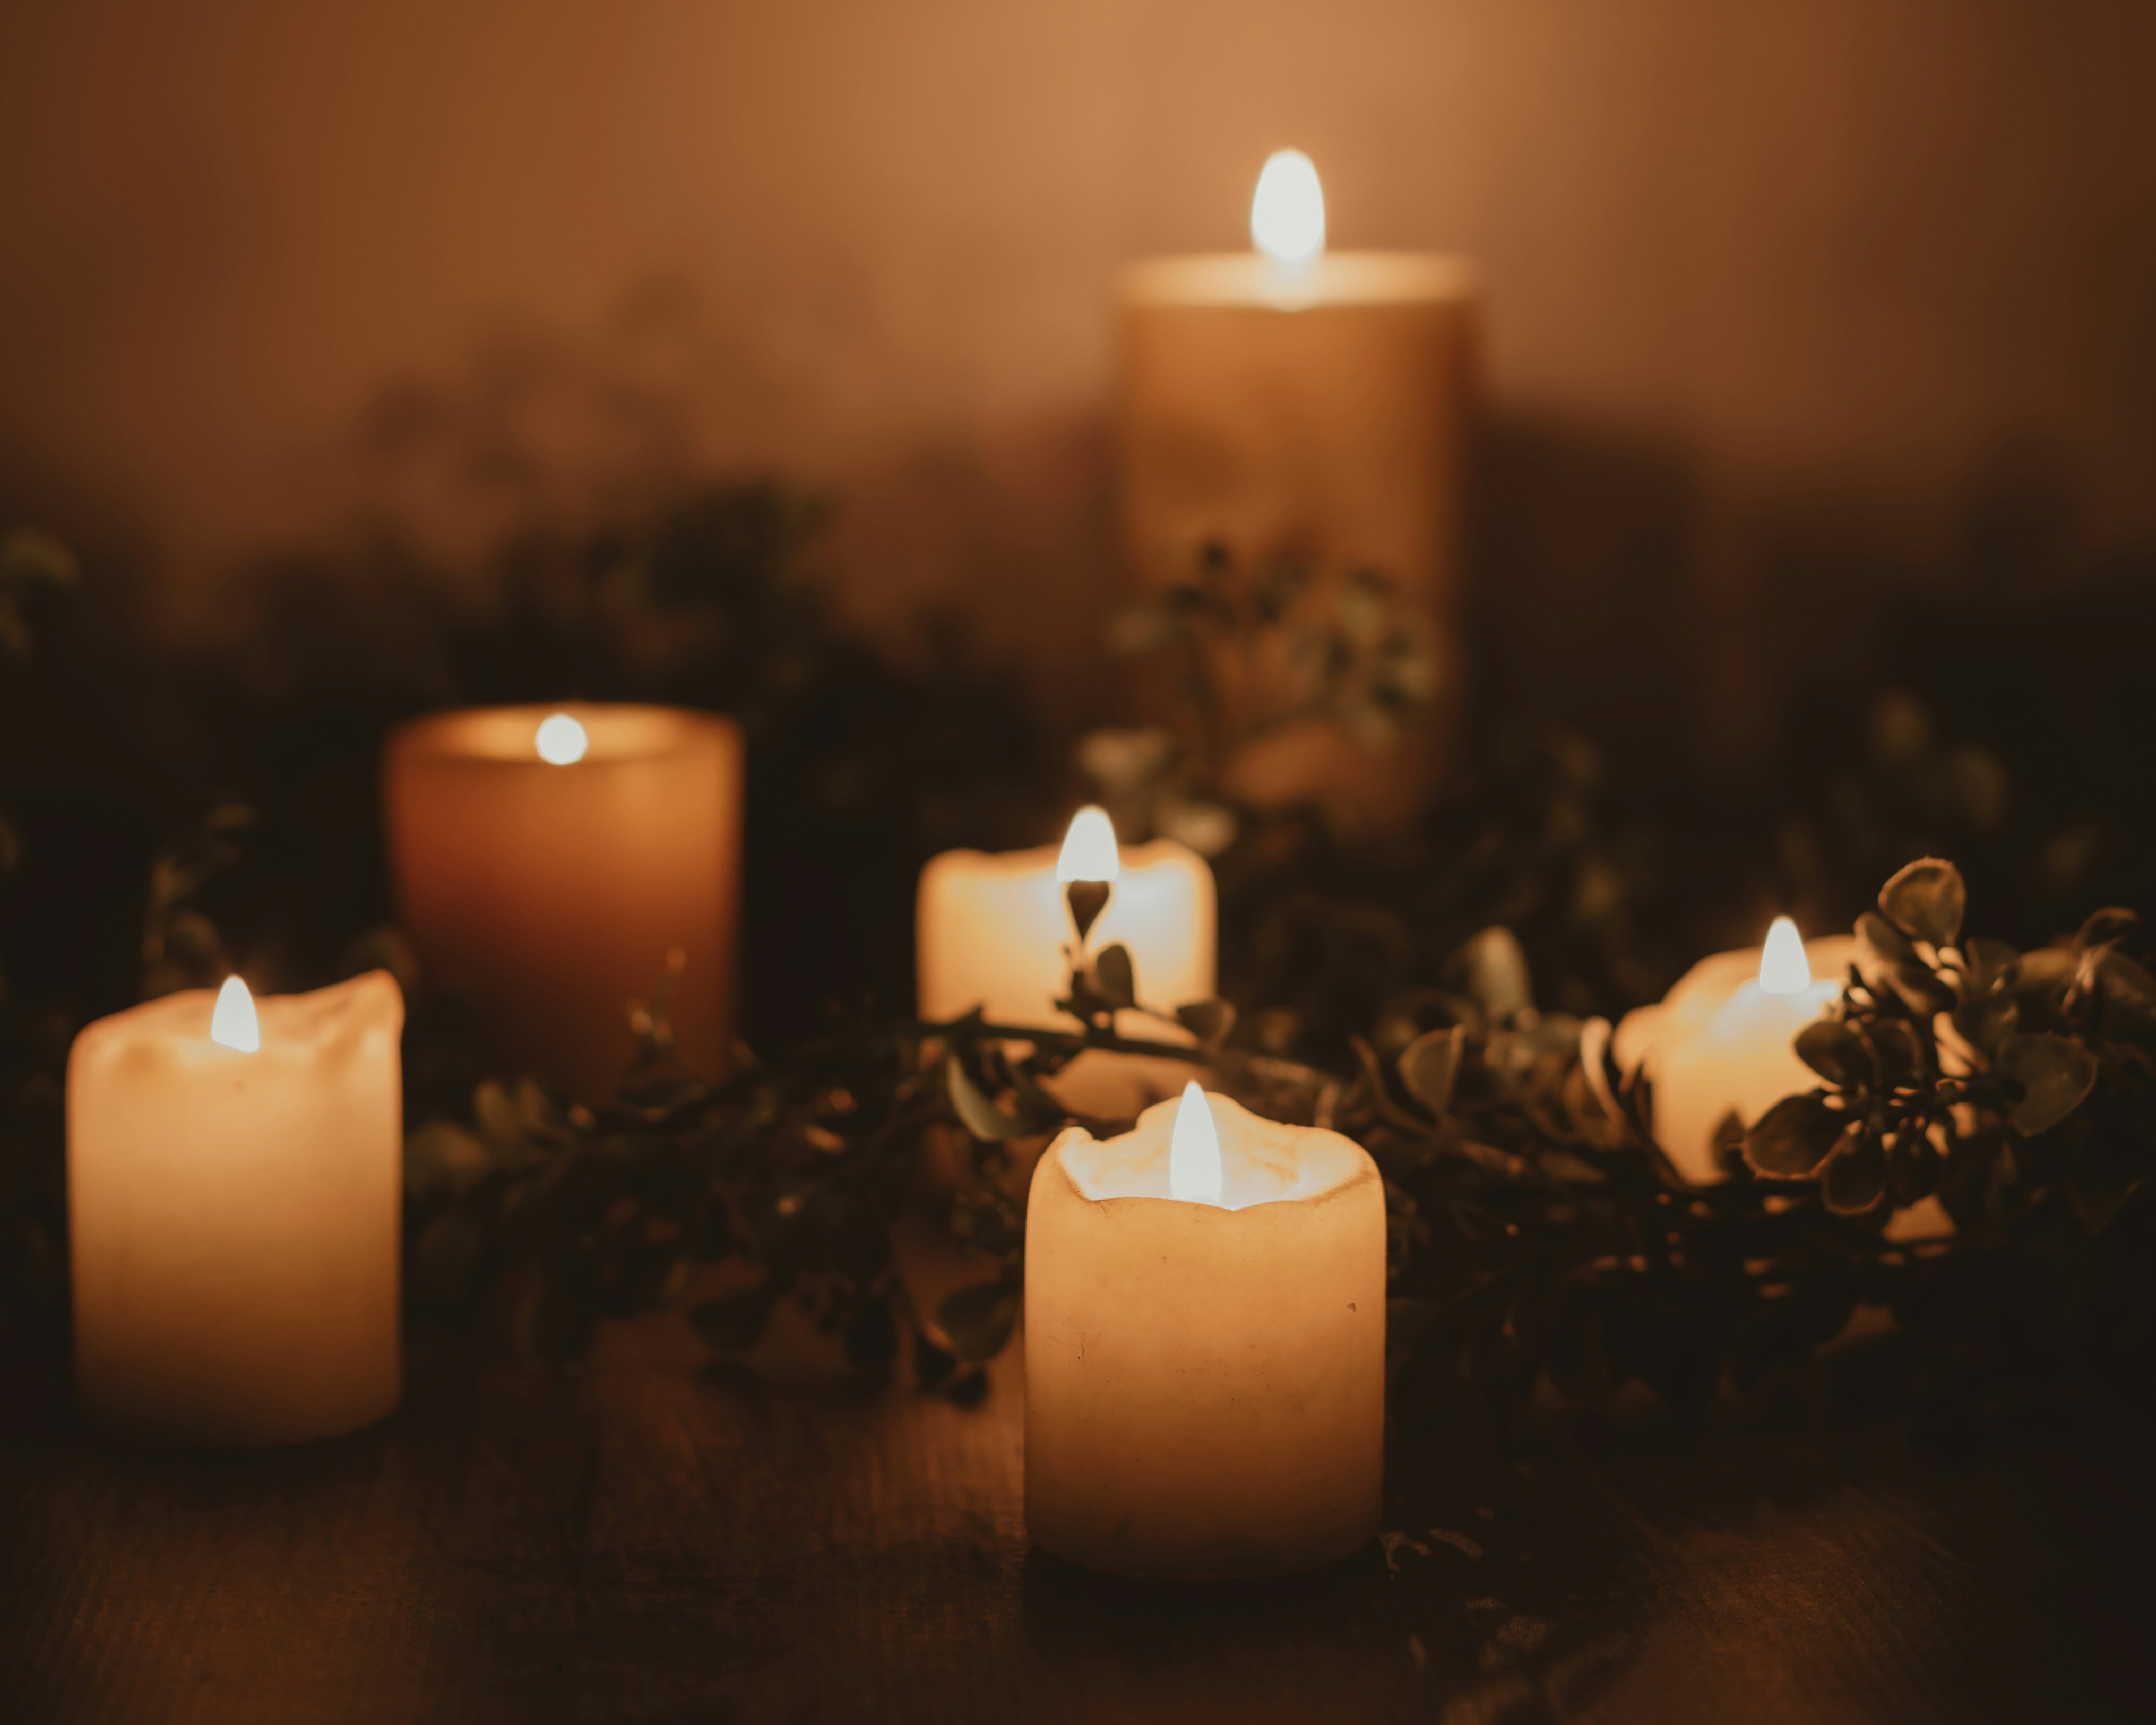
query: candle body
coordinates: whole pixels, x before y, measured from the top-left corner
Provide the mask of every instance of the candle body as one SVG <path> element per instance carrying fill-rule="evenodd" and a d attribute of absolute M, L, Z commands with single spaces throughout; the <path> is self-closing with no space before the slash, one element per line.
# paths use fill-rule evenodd
<path fill-rule="evenodd" d="M 1219 1096 L 1209 1099 L 1222 1146 L 1223 1205 L 1183 1202 L 1168 1196 L 1168 1147 L 1177 1103 L 1148 1108 L 1133 1132 L 1102 1144 L 1075 1128 L 1060 1136 L 1035 1168 L 1029 1203 L 1026 1259 L 1026 1517 L 1032 1537 L 1050 1552 L 1093 1568 L 1127 1574 L 1209 1579 L 1290 1573 L 1346 1556 L 1377 1532 L 1382 1495 L 1386 1232 L 1382 1182 L 1366 1153 L 1339 1135 L 1264 1122 Z"/>
<path fill-rule="evenodd" d="M 538 724 L 557 708 L 507 708 L 444 714 L 406 726 L 391 739 L 385 761 L 384 798 L 391 857 L 403 924 L 429 973 L 473 999 L 506 1058 L 591 1096 L 610 1092 L 634 1053 L 629 1003 L 652 999 L 675 951 L 685 961 L 668 1007 L 678 1051 L 690 1067 L 710 1076 L 721 1069 L 732 1032 L 743 764 L 740 731 L 725 718 L 667 709 L 580 706 L 564 708 L 586 728 L 590 745 L 583 759 L 560 767 L 540 759 L 533 743 Z"/>
<path fill-rule="evenodd" d="M 260 1050 L 244 1054 L 209 1040 L 214 993 L 192 990 L 145 1004 L 86 1027 L 71 1050 L 68 1077 L 69 1195 L 77 1382 L 85 1409 L 102 1423 L 146 1435 L 213 1443 L 299 1442 L 357 1429 L 387 1414 L 401 1393 L 398 1332 L 402 1144 L 399 990 L 385 972 L 310 993 L 259 1001 Z"/>
<path fill-rule="evenodd" d="M 923 869 L 916 898 L 917 1005 L 923 1019 L 942 1022 L 981 1006 L 991 1021 L 1076 1029 L 1053 1004 L 1068 992 L 1069 968 L 1063 948 L 1076 940 L 1063 886 L 1056 880 L 1057 846 L 998 855 L 960 850 L 938 855 Z M 1122 848 L 1120 874 L 1088 942 L 1091 952 L 1120 942 L 1132 953 L 1139 999 L 1162 1011 L 1214 995 L 1217 917 L 1214 878 L 1204 859 L 1173 840 Z M 1187 1065 L 1163 1060 L 1087 1053 L 1058 1076 L 1057 1090 L 1072 1106 L 1101 1114 L 1130 1114 L 1147 1101 L 1179 1090 L 1190 1074 Z M 1152 1040 L 1176 1040 L 1176 1027 L 1127 1012 L 1119 1015 L 1119 1029 Z"/>
<path fill-rule="evenodd" d="M 1430 625 L 1439 726 L 1422 744 L 1399 742 L 1387 760 L 1316 720 L 1283 727 L 1229 764 L 1232 788 L 1262 805 L 1316 799 L 1352 820 L 1387 824 L 1409 812 L 1435 765 L 1460 684 L 1457 551 L 1471 373 L 1476 275 L 1464 260 L 1420 254 L 1327 253 L 1296 276 L 1255 252 L 1160 259 L 1130 266 L 1118 282 L 1119 475 L 1124 536 L 1137 567 L 1154 584 L 1192 579 L 1200 544 L 1217 539 L 1250 562 L 1286 552 L 1383 573 Z"/>
<path fill-rule="evenodd" d="M 1714 1151 L 1715 1134 L 1732 1111 L 1748 1127 L 1778 1100 L 1816 1088 L 1821 1081 L 1793 1051 L 1793 1038 L 1839 999 L 1855 949 L 1852 937 L 1840 935 L 1806 942 L 1806 959 L 1815 982 L 1803 992 L 1778 995 L 1762 989 L 1758 981 L 1762 953 L 1758 947 L 1714 955 L 1694 966 L 1660 1004 L 1629 1013 L 1616 1031 L 1612 1050 L 1621 1069 L 1642 1067 L 1651 1083 L 1655 1136 L 1681 1174 L 1693 1183 L 1710 1183 L 1724 1177 Z"/>

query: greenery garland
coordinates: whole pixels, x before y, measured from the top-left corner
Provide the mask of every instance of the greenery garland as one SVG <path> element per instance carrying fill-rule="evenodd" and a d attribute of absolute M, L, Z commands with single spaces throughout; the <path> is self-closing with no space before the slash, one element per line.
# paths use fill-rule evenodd
<path fill-rule="evenodd" d="M 640 1060 L 614 1098 L 590 1106 L 529 1079 L 490 1077 L 454 1004 L 429 995 L 388 934 L 350 957 L 398 968 L 408 989 L 408 1271 L 419 1315 L 498 1298 L 521 1348 L 557 1362 L 581 1357 L 599 1319 L 682 1307 L 718 1355 L 752 1353 L 788 1304 L 866 1374 L 899 1373 L 963 1401 L 979 1395 L 1019 1312 L 1026 1157 L 1066 1125 L 1116 1130 L 1065 1106 L 1055 1081 L 1081 1053 L 1146 1054 L 1194 1063 L 1260 1113 L 1348 1133 L 1384 1173 L 1390 1215 L 1395 1417 L 1409 1434 L 1472 1408 L 1504 1422 L 1544 1395 L 1620 1402 L 1640 1385 L 1679 1410 L 1768 1384 L 1858 1329 L 1881 1335 L 1894 1405 L 1943 1435 L 1970 1430 L 1969 1413 L 2084 1364 L 2132 1375 L 2156 1318 L 2156 1244 L 2139 1191 L 2156 1157 L 2156 983 L 2124 950 L 2132 916 L 2102 911 L 2072 939 L 2029 952 L 1964 934 L 1961 874 L 1930 859 L 1898 871 L 1863 917 L 1840 1005 L 1797 1045 L 1822 1082 L 1729 1142 L 1727 1179 L 1688 1188 L 1653 1142 L 1651 1087 L 1610 1060 L 1609 1027 L 1584 1003 L 1640 992 L 1642 941 L 1581 806 L 1590 772 L 1574 746 L 1507 759 L 1431 818 L 1445 870 L 1434 883 L 1408 862 L 1417 927 L 1456 930 L 1435 988 L 1356 956 L 1401 939 L 1342 849 L 1314 831 L 1236 805 L 1219 766 L 1248 737 L 1214 714 L 1177 737 L 1126 731 L 1089 745 L 1126 817 L 1220 847 L 1236 949 L 1263 957 L 1243 1016 L 1221 1000 L 1147 1013 L 1127 952 L 1077 948 L 1060 1022 L 927 1024 L 860 1010 L 710 1082 L 675 1062 L 661 1004 L 639 1020 Z M 775 634 L 794 668 L 762 695 L 764 734 L 816 739 L 824 687 L 888 691 L 858 730 L 891 754 L 890 712 L 918 712 L 930 737 L 972 734 L 1004 695 L 949 675 L 923 692 L 831 627 L 785 577 L 793 515 L 758 491 L 696 497 L 647 531 L 548 555 L 612 595 L 629 576 L 693 608 L 742 665 Z M 1430 680 L 1379 583 L 1354 577 L 1331 584 L 1354 601 L 1296 621 L 1313 586 L 1272 571 L 1238 602 L 1215 556 L 1196 587 L 1158 601 L 1139 643 L 1200 671 L 1229 649 L 1314 666 L 1290 706 L 1257 711 L 1250 730 L 1318 716 L 1356 731 L 1408 723 Z M 62 1076 L 72 1020 L 18 993 L 0 997 L 0 1344 L 50 1328 L 64 1306 Z M 222 808 L 154 868 L 141 952 L 149 992 L 209 980 L 229 961 L 204 899 L 244 848 L 245 814 Z M 76 578 L 59 547 L 19 535 L 0 558 L 0 649 L 20 663 L 38 618 Z M 926 1190 L 981 1273 L 925 1312 L 915 1307 L 894 1240 Z M 1537 1004 L 1517 929 L 1602 906 L 1598 944 Z M 555 618 L 512 608 L 499 663 L 595 639 L 582 599 Z M 1929 1196 L 1953 1219 L 1951 1236 L 1899 1241 L 1889 1217 Z M 880 777 L 808 757 L 792 783 L 845 793 Z M 954 752 L 950 783 L 983 803 L 995 788 L 973 758 Z M 923 1164 L 957 1151 L 956 1176 L 924 1183 Z M 624 641 L 649 639 L 632 606 L 616 622 Z M 0 879 L 19 848 L 0 824 Z"/>
<path fill-rule="evenodd" d="M 1897 1320 L 1902 1363 L 1943 1431 L 1999 1391 L 2090 1348 L 2138 1345 L 2156 1306 L 2145 1229 L 2114 1225 L 2156 1162 L 2156 984 L 2118 946 L 2132 919 L 2100 912 L 2072 942 L 2023 954 L 1960 934 L 1962 880 L 1950 865 L 1928 859 L 1897 874 L 1866 919 L 1840 1004 L 1798 1040 L 1822 1087 L 1778 1105 L 1743 1139 L 1721 1184 L 1686 1187 L 1652 1140 L 1650 1086 L 1611 1061 L 1607 1022 L 1537 1013 L 1515 942 L 1488 930 L 1461 968 L 1471 988 L 1373 1026 L 1352 1072 L 1330 1073 L 1251 1047 L 1224 1002 L 1189 1003 L 1165 1018 L 1195 1042 L 1125 1034 L 1138 993 L 1127 951 L 1111 945 L 1075 968 L 1060 1024 L 862 1023 L 709 1086 L 670 1067 L 662 1024 L 649 1024 L 643 1069 L 606 1107 L 566 1106 L 534 1085 L 480 1086 L 474 1130 L 430 1123 L 412 1142 L 416 1269 L 439 1289 L 468 1284 L 488 1264 L 521 1273 L 522 1333 L 542 1353 L 574 1357 L 598 1317 L 624 1317 L 678 1299 L 693 1266 L 732 1264 L 738 1289 L 690 1310 L 708 1343 L 730 1354 L 754 1348 L 781 1301 L 794 1301 L 861 1370 L 886 1372 L 906 1353 L 919 1383 L 969 1399 L 1013 1330 L 1023 1281 L 1024 1204 L 1010 1183 L 1014 1152 L 1072 1125 L 1111 1130 L 1057 1099 L 1056 1076 L 1086 1051 L 1171 1057 L 1209 1067 L 1207 1083 L 1275 1117 L 1332 1127 L 1365 1146 L 1386 1176 L 1399 1409 L 1425 1413 L 1470 1391 L 1502 1420 L 1548 1386 L 1570 1398 L 1605 1400 L 1636 1382 L 1679 1409 L 1697 1408 L 1722 1384 L 1745 1390 L 1842 1334 L 1861 1307 Z M 969 1147 L 972 1175 L 947 1197 L 952 1231 L 980 1256 L 983 1274 L 923 1314 L 909 1300 L 891 1243 L 931 1139 L 945 1133 Z M 1956 1226 L 1952 1236 L 1904 1245 L 1886 1230 L 1893 1210 L 1937 1194 Z"/>

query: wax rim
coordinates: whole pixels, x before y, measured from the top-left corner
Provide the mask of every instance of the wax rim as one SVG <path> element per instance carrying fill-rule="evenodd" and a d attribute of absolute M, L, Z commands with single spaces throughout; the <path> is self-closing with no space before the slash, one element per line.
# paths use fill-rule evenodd
<path fill-rule="evenodd" d="M 395 757 L 476 770 L 530 768 L 559 773 L 568 769 L 547 762 L 536 752 L 536 737 L 541 722 L 560 713 L 575 718 L 587 732 L 588 752 L 572 766 L 581 770 L 695 757 L 714 742 L 740 749 L 740 728 L 725 716 L 660 705 L 572 701 L 450 710 L 409 721 L 394 733 L 389 747 Z"/>

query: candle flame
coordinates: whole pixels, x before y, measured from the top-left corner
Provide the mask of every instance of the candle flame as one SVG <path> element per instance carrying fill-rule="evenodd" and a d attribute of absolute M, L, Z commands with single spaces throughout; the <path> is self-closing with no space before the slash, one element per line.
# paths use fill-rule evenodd
<path fill-rule="evenodd" d="M 260 1036 L 257 1011 L 249 992 L 241 978 L 233 975 L 223 983 L 213 1010 L 210 1034 L 212 1041 L 238 1051 L 253 1053 L 260 1050 Z"/>
<path fill-rule="evenodd" d="M 1327 238 L 1323 195 L 1314 163 L 1299 150 L 1274 151 L 1264 165 L 1252 202 L 1250 217 L 1252 244 L 1279 264 L 1296 264 L 1311 262 L 1323 250 Z"/>
<path fill-rule="evenodd" d="M 1176 1112 L 1170 1141 L 1169 1182 L 1171 1196 L 1178 1200 L 1219 1205 L 1221 1202 L 1223 1183 L 1221 1157 L 1217 1130 L 1206 1096 L 1195 1080 L 1187 1085 Z"/>
<path fill-rule="evenodd" d="M 536 751 L 542 759 L 554 765 L 571 765 L 583 759 L 588 747 L 588 733 L 579 721 L 568 714 L 557 712 L 544 719 L 537 728 L 535 739 Z"/>
<path fill-rule="evenodd" d="M 1106 810 L 1096 805 L 1086 805 L 1073 816 L 1055 868 L 1057 882 L 1065 884 L 1075 881 L 1113 882 L 1120 877 L 1120 858 L 1114 827 Z"/>
<path fill-rule="evenodd" d="M 1802 993 L 1813 984 L 1803 940 L 1794 921 L 1788 916 L 1776 917 L 1771 926 L 1762 953 L 1758 980 L 1761 990 L 1772 994 L 1791 995 Z"/>

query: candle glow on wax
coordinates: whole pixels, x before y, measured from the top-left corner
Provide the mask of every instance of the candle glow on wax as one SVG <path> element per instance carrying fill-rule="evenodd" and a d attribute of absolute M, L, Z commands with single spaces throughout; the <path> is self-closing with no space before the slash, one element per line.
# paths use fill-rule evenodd
<path fill-rule="evenodd" d="M 1800 994 L 1810 988 L 1813 981 L 1801 935 L 1792 918 L 1784 916 L 1774 918 L 1763 948 L 1758 982 L 1763 993 L 1779 995 Z"/>
<path fill-rule="evenodd" d="M 250 1054 L 259 1052 L 261 1045 L 258 1014 L 249 991 L 239 976 L 233 975 L 223 985 L 214 1007 L 210 1032 L 211 1040 L 228 1048 Z"/>
<path fill-rule="evenodd" d="M 583 726 L 572 716 L 557 712 L 544 719 L 536 730 L 535 746 L 538 755 L 547 762 L 559 766 L 572 764 L 583 759 L 588 747 L 588 738 Z"/>
<path fill-rule="evenodd" d="M 1058 859 L 1055 878 L 1060 885 L 1075 881 L 1113 882 L 1120 877 L 1121 865 L 1117 840 L 1111 821 L 1106 811 L 1096 805 L 1086 805 L 1074 815 Z"/>
<path fill-rule="evenodd" d="M 1325 249 L 1326 225 L 1323 197 L 1317 171 L 1310 158 L 1298 150 L 1276 151 L 1265 163 L 1252 201 L 1250 229 L 1254 246 L 1281 264 L 1304 264 L 1312 261 Z"/>
<path fill-rule="evenodd" d="M 1180 1201 L 1219 1205 L 1222 1201 L 1223 1178 L 1219 1140 L 1209 1104 L 1198 1082 L 1188 1081 L 1179 1101 L 1170 1140 L 1169 1183 L 1171 1197 Z"/>

